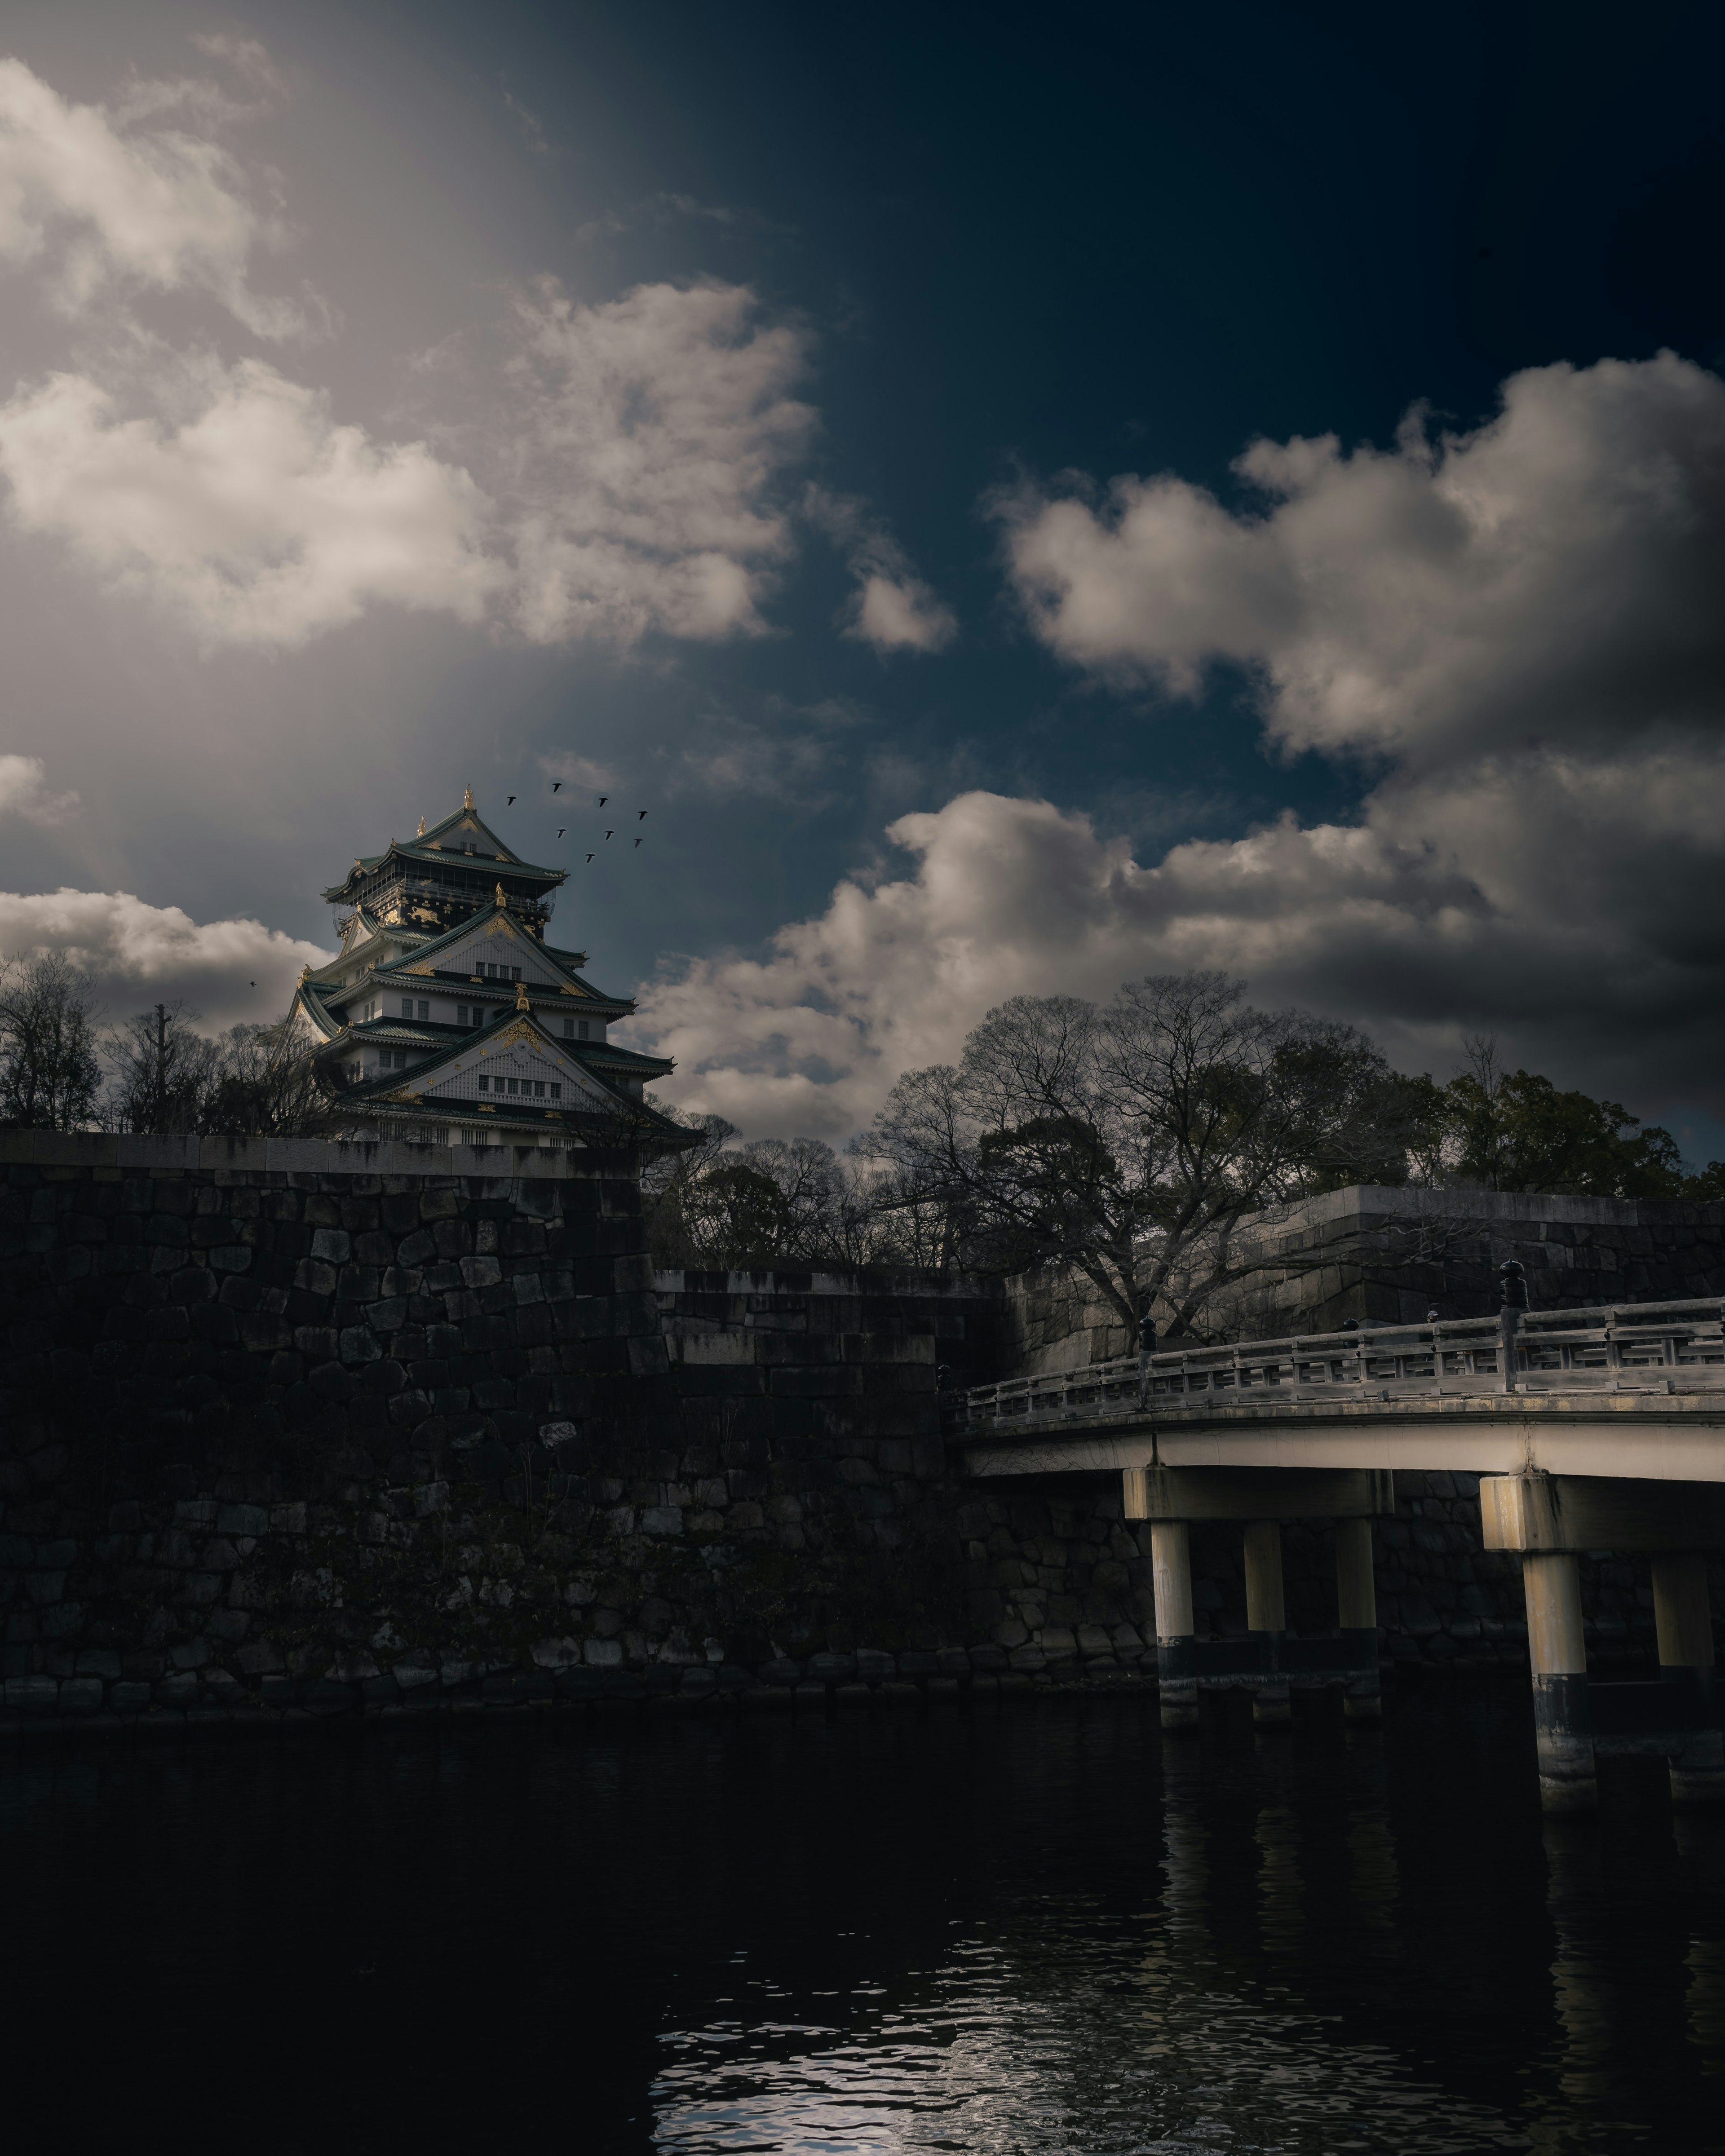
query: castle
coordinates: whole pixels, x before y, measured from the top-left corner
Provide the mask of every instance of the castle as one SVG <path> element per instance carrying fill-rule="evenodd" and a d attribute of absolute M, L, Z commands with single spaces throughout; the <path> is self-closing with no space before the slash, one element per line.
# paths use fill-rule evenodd
<path fill-rule="evenodd" d="M 633 999 L 604 994 L 581 975 L 587 955 L 546 941 L 553 896 L 566 871 L 524 862 L 481 821 L 469 788 L 459 810 L 373 856 L 357 858 L 344 880 L 322 895 L 345 912 L 337 922 L 339 952 L 328 964 L 302 974 L 293 1006 L 292 1020 L 310 1040 L 318 1073 L 357 1129 L 429 1143 L 568 1147 L 602 1135 L 634 1143 L 674 1138 L 675 1127 L 644 1102 L 644 1085 L 670 1072 L 672 1063 L 610 1041 L 608 1028 L 634 1013 Z"/>

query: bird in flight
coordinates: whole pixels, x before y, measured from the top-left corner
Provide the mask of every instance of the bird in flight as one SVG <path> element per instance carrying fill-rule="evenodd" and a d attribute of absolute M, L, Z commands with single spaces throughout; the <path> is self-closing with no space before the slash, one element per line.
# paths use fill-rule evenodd
<path fill-rule="evenodd" d="M 605 834 L 605 837 L 608 841 L 614 831 L 608 829 Z"/>
<path fill-rule="evenodd" d="M 634 840 L 634 845 L 638 848 L 642 842 L 642 837 L 637 836 Z"/>
<path fill-rule="evenodd" d="M 638 812 L 638 820 L 644 820 L 648 812 L 644 810 Z"/>
<path fill-rule="evenodd" d="M 562 781 L 553 782 L 552 788 L 553 793 L 560 790 Z"/>
<path fill-rule="evenodd" d="M 249 985 L 253 988 L 255 988 L 256 984 L 255 980 L 249 982 Z"/>
<path fill-rule="evenodd" d="M 598 797 L 598 805 L 602 808 L 606 805 L 608 797 L 603 796 Z"/>
<path fill-rule="evenodd" d="M 586 856 L 587 861 L 589 865 L 595 856 L 590 852 Z"/>
<path fill-rule="evenodd" d="M 516 797 L 513 794 L 510 794 L 507 798 L 506 805 L 512 805 Z"/>
<path fill-rule="evenodd" d="M 559 829 L 557 834 L 557 838 L 560 839 L 565 834 L 565 829 Z"/>

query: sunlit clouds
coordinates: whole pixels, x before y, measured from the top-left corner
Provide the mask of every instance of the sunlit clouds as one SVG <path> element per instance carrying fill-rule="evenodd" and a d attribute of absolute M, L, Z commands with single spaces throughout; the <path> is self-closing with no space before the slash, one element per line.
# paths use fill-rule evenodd
<path fill-rule="evenodd" d="M 214 85 L 191 80 L 132 84 L 114 107 L 66 100 L 18 59 L 0 60 L 0 261 L 37 271 L 52 305 L 68 316 L 86 316 L 98 303 L 147 291 L 205 293 L 256 336 L 277 339 L 305 330 L 309 317 L 300 302 L 255 292 L 249 280 L 254 253 L 283 243 L 285 228 L 272 206 L 260 205 L 240 162 L 214 131 L 231 111 Z"/>
<path fill-rule="evenodd" d="M 53 308 L 85 323 L 105 315 L 110 341 L 81 362 L 18 383 L 0 412 L 0 459 L 17 527 L 59 542 L 112 588 L 161 606 L 204 643 L 290 648 L 341 628 L 377 605 L 433 610 L 538 644 L 589 641 L 626 651 L 649 635 L 698 644 L 767 634 L 765 608 L 803 536 L 798 498 L 819 421 L 804 397 L 815 337 L 805 323 L 770 315 L 748 285 L 706 278 L 640 285 L 614 299 L 578 300 L 549 276 L 515 295 L 455 414 L 432 415 L 432 431 L 459 438 L 457 457 L 339 408 L 330 392 L 254 354 L 218 358 L 202 335 L 175 349 L 125 312 L 137 291 L 213 296 L 244 331 L 276 341 L 311 326 L 305 308 L 253 290 L 254 258 L 285 244 L 286 228 L 221 133 L 241 110 L 208 81 L 134 85 L 120 108 L 73 105 L 15 59 L 0 64 L 0 262 L 33 273 Z M 848 629 L 881 649 L 935 649 L 953 633 L 950 613 L 914 572 L 878 516 L 853 512 L 860 599 Z M 268 56 L 251 44 L 205 40 L 212 56 L 268 80 Z"/>
<path fill-rule="evenodd" d="M 62 373 L 20 393 L 0 410 L 0 468 L 12 485 L 12 518 L 23 531 L 63 538 L 96 572 L 121 590 L 142 595 L 182 618 L 202 640 L 290 647 L 354 619 L 376 602 L 444 611 L 477 622 L 505 573 L 481 547 L 488 501 L 466 472 L 443 464 L 420 443 L 384 446 L 331 417 L 328 399 L 254 359 L 230 368 L 189 367 L 183 386 L 193 414 L 178 424 L 157 414 L 124 416 L 114 395 L 85 377 Z"/>
<path fill-rule="evenodd" d="M 1406 1060 L 1443 1060 L 1464 1029 L 1489 1030 L 1594 1083 L 1626 1088 L 1656 1040 L 1664 1083 L 1693 1097 L 1719 1098 L 1713 1014 L 1725 995 L 1725 942 L 1716 906 L 1725 848 L 1725 385 L 1669 354 L 1646 364 L 1536 369 L 1506 384 L 1502 415 L 1471 434 L 1432 439 L 1415 416 L 1394 450 L 1342 453 L 1333 440 L 1256 444 L 1240 461 L 1265 506 L 1240 514 L 1178 478 L 1116 480 L 1106 492 L 1019 490 L 999 501 L 1010 578 L 1036 636 L 1104 680 L 1132 675 L 1189 697 L 1218 659 L 1254 669 L 1267 727 L 1282 742 L 1335 756 L 1370 751 L 1383 773 L 1353 822 L 1303 825 L 1290 814 L 1238 839 L 1186 841 L 1151 862 L 1050 804 L 977 793 L 894 824 L 888 837 L 917 858 L 913 875 L 839 885 L 824 913 L 780 932 L 766 961 L 699 962 L 655 992 L 649 1007 L 681 1060 L 684 1093 L 752 1130 L 788 1126 L 831 1134 L 865 1120 L 901 1069 L 948 1057 L 991 1004 L 1018 992 L 1105 993 L 1131 973 L 1214 965 L 1248 978 L 1259 997 L 1296 1000 L 1373 1027 Z"/>
<path fill-rule="evenodd" d="M 125 1015 L 134 1002 L 182 999 L 198 1009 L 209 1026 L 273 1019 L 286 1009 L 302 967 L 324 964 L 331 952 L 246 917 L 197 922 L 179 907 L 153 906 L 132 895 L 64 889 L 33 896 L 0 891 L 0 952 L 26 955 L 56 951 L 92 977 L 99 996 L 113 1015 Z"/>
<path fill-rule="evenodd" d="M 42 826 L 60 824 L 76 812 L 80 803 L 76 791 L 54 792 L 49 786 L 45 765 L 39 757 L 0 752 L 0 817 L 15 816 Z"/>

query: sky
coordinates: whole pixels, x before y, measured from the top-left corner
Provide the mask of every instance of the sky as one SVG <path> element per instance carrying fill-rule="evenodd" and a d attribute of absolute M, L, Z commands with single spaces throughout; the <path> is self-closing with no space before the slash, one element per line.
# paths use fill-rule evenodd
<path fill-rule="evenodd" d="M 677 1059 L 669 1096 L 761 1135 L 847 1137 L 905 1070 L 955 1058 L 968 1028 L 1012 993 L 1108 995 L 1123 978 L 1201 965 L 1368 1029 L 1400 1067 L 1450 1075 L 1468 1038 L 1671 1126 L 1697 1162 L 1725 1152 L 1725 15 L 1704 6 L 1453 8 L 1439 18 L 1356 7 L 601 5 L 13 3 L 0 46 L 0 951 L 69 950 L 116 1015 L 179 996 L 213 1025 L 275 1016 L 332 937 L 321 893 L 353 859 L 475 797 L 516 851 L 569 869 L 552 934 L 641 1007 L 633 1037 Z"/>

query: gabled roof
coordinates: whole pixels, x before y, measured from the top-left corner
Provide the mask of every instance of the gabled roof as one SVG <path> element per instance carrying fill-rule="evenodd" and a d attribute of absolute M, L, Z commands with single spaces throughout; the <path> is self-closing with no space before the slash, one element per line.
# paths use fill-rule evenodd
<path fill-rule="evenodd" d="M 631 1075 L 668 1075 L 675 1067 L 674 1059 L 655 1056 L 643 1051 L 610 1043 L 575 1043 L 581 1059 L 593 1067 L 614 1066 Z"/>
<path fill-rule="evenodd" d="M 478 911 L 448 931 L 421 940 L 413 949 L 411 968 L 405 964 L 378 969 L 380 975 L 399 974 L 403 979 L 422 981 L 426 974 L 438 972 L 437 957 L 477 932 L 495 932 L 499 927 L 520 945 L 524 959 L 545 963 L 548 972 L 565 977 L 578 994 L 621 1010 L 634 1009 L 630 998 L 606 996 L 577 974 L 569 961 L 584 959 L 585 953 L 557 952 L 532 937 L 509 907 L 494 903 L 490 908 Z M 490 987 L 508 985 L 490 982 Z"/>
<path fill-rule="evenodd" d="M 311 1022 L 323 1034 L 326 1045 L 344 1029 L 345 1020 L 331 1011 L 325 1003 L 320 987 L 311 977 L 308 972 L 298 983 L 288 1016 L 290 1024 L 302 1009 Z"/>
<path fill-rule="evenodd" d="M 341 1094 L 342 1105 L 409 1107 L 439 1115 L 475 1115 L 492 1109 L 501 1117 L 553 1122 L 586 1113 L 614 1113 L 668 1132 L 678 1127 L 619 1090 L 591 1066 L 583 1050 L 548 1033 L 530 1012 L 512 1009 L 490 1025 L 465 1036 L 418 1061 L 407 1072 L 388 1072 L 348 1088 Z M 489 1061 L 498 1050 L 530 1041 L 535 1052 L 567 1074 L 576 1088 L 576 1096 L 552 1108 L 510 1099 L 507 1106 L 460 1098 L 434 1101 L 429 1097 L 434 1087 L 466 1064 Z"/>
<path fill-rule="evenodd" d="M 513 878 L 557 884 L 566 880 L 566 870 L 528 863 L 513 851 L 484 822 L 474 807 L 470 791 L 462 807 L 405 843 L 392 838 L 387 849 L 372 856 L 360 856 L 341 885 L 327 888 L 323 896 L 332 902 L 347 896 L 355 871 L 369 875 L 382 868 L 393 855 L 428 865 L 467 864 L 476 869 L 501 866 Z M 470 853 L 448 841 L 455 833 L 471 838 L 475 850 Z"/>

